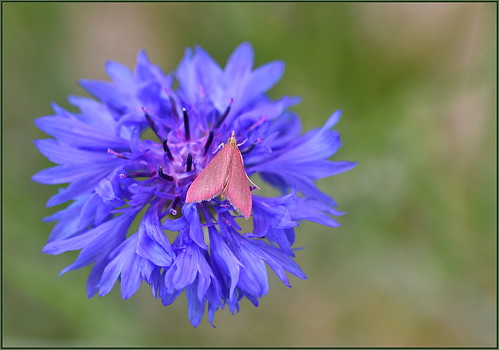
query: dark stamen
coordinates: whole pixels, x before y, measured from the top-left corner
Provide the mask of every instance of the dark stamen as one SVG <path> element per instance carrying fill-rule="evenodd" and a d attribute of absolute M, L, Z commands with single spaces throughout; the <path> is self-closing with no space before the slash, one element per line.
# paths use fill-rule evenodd
<path fill-rule="evenodd" d="M 173 181 L 174 179 L 173 177 L 169 175 L 164 173 L 162 168 L 161 167 L 158 169 L 158 173 L 160 177 L 164 179 L 169 181 Z"/>
<path fill-rule="evenodd" d="M 241 151 L 241 154 L 246 154 L 250 152 L 255 148 L 256 144 L 254 143 L 252 144 L 247 148 Z"/>
<path fill-rule="evenodd" d="M 131 178 L 151 177 L 152 176 L 156 174 L 154 172 L 140 171 L 136 171 L 138 172 L 133 172 L 128 174 L 124 174 L 123 173 L 124 177 Z M 120 176 L 121 178 L 121 173 Z"/>
<path fill-rule="evenodd" d="M 117 152 L 109 148 L 108 147 L 107 153 L 110 154 L 111 154 L 119 158 L 124 159 L 130 159 L 124 155 L 125 154 L 119 153 Z"/>
<path fill-rule="evenodd" d="M 169 139 L 165 139 L 165 141 L 163 141 L 163 148 L 166 153 L 167 153 L 167 157 L 172 161 L 174 160 L 174 158 L 167 144 L 168 140 Z"/>
<path fill-rule="evenodd" d="M 186 140 L 189 141 L 190 139 L 190 134 L 189 121 L 187 111 L 185 108 L 182 108 L 184 123 L 185 132 Z"/>
<path fill-rule="evenodd" d="M 252 130 L 259 126 L 260 125 L 268 119 L 268 116 L 264 115 L 261 118 L 252 125 L 251 125 L 249 129 Z"/>
<path fill-rule="evenodd" d="M 214 137 L 214 133 L 212 129 L 209 134 L 208 139 L 206 142 L 204 149 L 203 156 L 206 155 L 207 152 L 212 142 Z"/>
<path fill-rule="evenodd" d="M 149 125 L 156 135 L 160 140 L 162 139 L 159 133 L 159 131 L 156 124 L 154 122 L 151 117 L 145 110 L 145 108 L 142 108 L 143 111 L 145 115 L 145 119 L 146 118 Z"/>
<path fill-rule="evenodd" d="M 231 106 L 233 102 L 233 101 L 232 97 L 230 103 L 218 121 L 215 125 L 215 128 L 219 128 L 222 124 L 230 112 Z"/>
<path fill-rule="evenodd" d="M 193 154 L 189 153 L 187 158 L 186 167 L 186 171 L 188 172 L 192 170 L 192 155 Z"/>
<path fill-rule="evenodd" d="M 179 197 L 175 197 L 175 198 L 171 203 L 170 208 L 170 212 L 174 215 L 178 214 L 177 213 L 176 209 L 175 211 L 175 207 L 176 207 L 178 203 L 180 198 Z"/>
<path fill-rule="evenodd" d="M 176 103 L 172 96 L 170 95 L 169 90 L 165 89 L 168 95 L 170 104 L 171 106 L 171 111 L 176 120 L 180 119 L 178 113 Z"/>

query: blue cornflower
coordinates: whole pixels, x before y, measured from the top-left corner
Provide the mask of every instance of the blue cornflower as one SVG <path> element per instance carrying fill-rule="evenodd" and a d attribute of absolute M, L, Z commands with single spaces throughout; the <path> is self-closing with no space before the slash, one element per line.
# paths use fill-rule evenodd
<path fill-rule="evenodd" d="M 71 96 L 68 101 L 80 110 L 76 114 L 53 104 L 54 115 L 38 118 L 35 125 L 54 138 L 34 141 L 38 148 L 50 160 L 58 165 L 35 174 L 33 180 L 47 184 L 70 184 L 48 200 L 48 207 L 72 201 L 66 208 L 48 217 L 46 221 L 57 221 L 43 251 L 52 255 L 74 250 L 80 251 L 78 258 L 60 273 L 93 264 L 87 283 L 88 296 L 108 294 L 119 279 L 123 299 L 131 297 L 144 281 L 151 286 L 153 295 L 169 306 L 185 289 L 190 322 L 195 326 L 199 324 L 206 308 L 211 325 L 216 311 L 228 305 L 232 313 L 239 311 L 239 301 L 245 297 L 257 307 L 259 298 L 268 293 L 267 264 L 288 287 L 287 273 L 306 278 L 294 259 L 295 228 L 305 219 L 329 226 L 339 226 L 331 215 L 341 215 L 334 201 L 315 186 L 313 181 L 351 169 L 356 163 L 326 160 L 340 147 L 339 133 L 331 129 L 339 119 L 340 112 L 334 112 L 322 128 L 301 135 L 299 117 L 287 108 L 299 102 L 297 98 L 270 99 L 265 93 L 280 79 L 284 69 L 282 61 L 271 62 L 253 70 L 253 51 L 250 44 L 244 42 L 233 52 L 223 70 L 202 48 L 188 49 L 174 74 L 165 74 L 148 60 L 146 52 L 140 51 L 134 72 L 114 61 L 105 65 L 112 82 L 81 80 L 80 85 L 97 99 Z M 239 142 L 247 175 L 258 173 L 263 181 L 282 191 L 282 196 L 266 198 L 253 191 L 253 232 L 243 232 L 238 223 L 241 214 L 227 199 L 217 198 L 197 203 L 186 203 L 186 193 L 195 178 L 210 162 L 233 131 Z M 133 232 L 130 225 L 138 221 L 138 230 Z"/>

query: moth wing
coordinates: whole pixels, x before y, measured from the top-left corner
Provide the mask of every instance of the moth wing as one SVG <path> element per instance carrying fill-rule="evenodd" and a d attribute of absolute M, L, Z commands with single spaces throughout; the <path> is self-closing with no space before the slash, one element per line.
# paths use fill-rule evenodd
<path fill-rule="evenodd" d="M 224 189 L 224 194 L 233 206 L 241 211 L 245 218 L 250 218 L 252 207 L 252 200 L 249 183 L 249 179 L 245 171 L 242 156 L 236 145 L 231 145 L 231 152 L 233 153 L 232 160 L 226 186 Z"/>
<path fill-rule="evenodd" d="M 211 161 L 202 172 L 198 175 L 189 188 L 187 192 L 186 201 L 188 203 L 209 200 L 221 193 L 223 189 L 227 179 L 231 158 L 231 153 L 227 144 L 222 149 Z"/>

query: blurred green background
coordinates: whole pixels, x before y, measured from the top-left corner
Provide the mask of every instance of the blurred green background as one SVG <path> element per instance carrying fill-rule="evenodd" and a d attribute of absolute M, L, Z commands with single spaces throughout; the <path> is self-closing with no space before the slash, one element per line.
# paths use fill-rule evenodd
<path fill-rule="evenodd" d="M 496 81 L 497 42 L 496 3 L 60 3 L 3 3 L 3 334 L 5 346 L 493 346 L 496 341 L 496 171 L 497 138 Z M 334 197 L 347 214 L 338 219 L 343 226 L 333 229 L 306 222 L 297 231 L 297 246 L 307 247 L 296 255 L 309 280 L 291 279 L 291 290 L 272 275 L 270 291 L 257 309 L 245 301 L 235 317 L 226 310 L 216 313 L 215 330 L 205 321 L 195 330 L 188 321 L 184 296 L 168 308 L 152 298 L 146 285 L 128 301 L 121 300 L 118 287 L 105 298 L 86 299 L 85 285 L 89 267 L 57 277 L 60 270 L 76 259 L 76 252 L 54 257 L 40 253 L 53 224 L 40 221 L 58 208 L 45 208 L 45 203 L 58 188 L 31 182 L 32 174 L 50 165 L 33 145 L 31 140 L 48 137 L 33 126 L 34 118 L 51 114 L 50 101 L 68 108 L 67 95 L 86 95 L 77 85 L 79 78 L 105 79 L 104 62 L 111 59 L 133 67 L 138 49 L 145 48 L 151 60 L 168 72 L 174 69 L 188 46 L 201 45 L 221 64 L 242 40 L 253 43 L 257 65 L 277 59 L 286 61 L 286 74 L 270 94 L 274 99 L 283 95 L 302 96 L 302 103 L 294 108 L 302 117 L 304 130 L 320 127 L 335 108 L 344 110 L 338 127 L 344 146 L 333 158 L 360 162 L 354 170 L 319 182 L 319 186 Z"/>

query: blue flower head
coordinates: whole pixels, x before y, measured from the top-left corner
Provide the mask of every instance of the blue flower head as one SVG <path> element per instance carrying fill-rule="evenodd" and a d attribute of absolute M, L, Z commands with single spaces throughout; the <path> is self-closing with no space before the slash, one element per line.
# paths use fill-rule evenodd
<path fill-rule="evenodd" d="M 48 200 L 47 206 L 52 206 L 71 201 L 69 205 L 45 220 L 57 221 L 43 251 L 51 255 L 75 250 L 80 251 L 78 258 L 60 273 L 93 264 L 87 283 L 88 296 L 108 294 L 119 279 L 123 299 L 131 297 L 144 282 L 151 286 L 154 297 L 169 306 L 184 290 L 188 301 L 188 316 L 194 326 L 199 325 L 205 310 L 212 325 L 215 312 L 227 305 L 232 313 L 239 311 L 239 301 L 245 297 L 257 307 L 259 298 L 268 293 L 267 264 L 288 287 L 287 272 L 301 278 L 306 276 L 294 260 L 295 229 L 304 219 L 329 226 L 339 226 L 331 216 L 340 215 L 334 200 L 315 186 L 315 180 L 351 169 L 356 163 L 328 160 L 340 146 L 339 134 L 332 129 L 342 113 L 334 112 L 323 127 L 301 135 L 299 116 L 287 109 L 298 102 L 297 98 L 270 99 L 265 93 L 281 78 L 285 64 L 275 61 L 253 69 L 253 48 L 244 42 L 233 52 L 223 70 L 202 48 L 188 49 L 175 73 L 165 75 L 158 67 L 150 63 L 145 52 L 139 52 L 134 72 L 117 62 L 108 62 L 105 68 L 112 82 L 81 80 L 80 85 L 97 99 L 71 96 L 68 101 L 80 110 L 76 114 L 53 104 L 54 115 L 38 118 L 35 125 L 54 138 L 35 141 L 40 152 L 57 165 L 34 174 L 33 180 L 46 184 L 70 184 Z M 220 144 L 227 141 L 233 130 L 238 142 L 247 175 L 259 174 L 262 181 L 280 190 L 283 195 L 272 198 L 263 197 L 252 191 L 253 232 L 244 232 L 240 225 L 240 212 L 226 199 L 218 197 L 196 203 L 186 203 L 186 194 L 193 181 L 220 151 Z M 134 221 L 139 224 L 134 233 L 130 227 Z"/>

